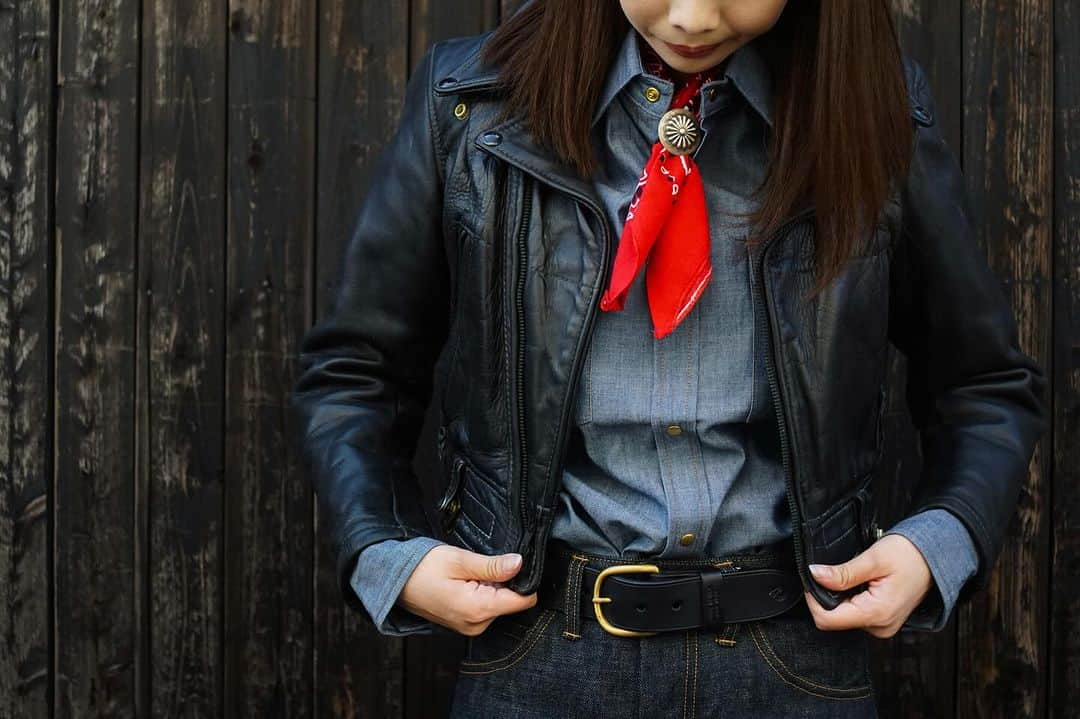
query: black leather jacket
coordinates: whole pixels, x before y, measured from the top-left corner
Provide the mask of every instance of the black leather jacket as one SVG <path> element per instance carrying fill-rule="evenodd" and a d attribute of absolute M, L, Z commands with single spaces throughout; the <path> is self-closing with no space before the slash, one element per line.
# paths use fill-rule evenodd
<path fill-rule="evenodd" d="M 438 405 L 437 453 L 446 490 L 436 511 L 443 522 L 455 522 L 461 513 L 494 518 L 482 530 L 458 521 L 458 533 L 472 550 L 489 554 L 518 551 L 525 561 L 510 587 L 526 594 L 538 587 L 553 515 L 577 382 L 617 239 L 590 184 L 535 143 L 517 118 L 497 123 L 496 70 L 478 66 L 478 50 L 491 32 L 434 43 L 409 79 L 400 123 L 377 163 L 344 257 L 334 309 L 304 336 L 299 355 L 300 374 L 291 396 L 303 455 L 318 497 L 346 602 L 363 609 L 348 585 L 355 558 L 370 542 L 435 534 L 426 518 L 412 460 L 429 400 Z M 971 533 L 981 559 L 977 576 L 965 585 L 960 601 L 984 585 L 1001 546 L 1036 442 L 1047 425 L 1042 369 L 1019 349 L 1014 316 L 973 234 L 973 219 L 960 169 L 934 121 L 934 105 L 919 64 L 904 57 L 916 139 L 910 175 L 883 210 L 869 250 L 812 303 L 800 299 L 813 281 L 813 207 L 801 209 L 755 255 L 754 294 L 770 344 L 768 375 L 780 427 L 797 562 L 805 586 L 828 609 L 843 597 L 813 582 L 805 564 L 844 562 L 875 540 L 872 480 L 881 471 L 889 343 L 908 357 L 907 400 L 920 436 L 924 468 L 912 511 L 938 506 L 956 514 Z"/>

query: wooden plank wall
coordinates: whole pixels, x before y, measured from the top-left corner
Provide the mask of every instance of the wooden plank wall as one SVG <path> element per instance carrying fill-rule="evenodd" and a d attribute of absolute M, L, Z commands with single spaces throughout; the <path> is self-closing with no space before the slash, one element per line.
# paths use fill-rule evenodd
<path fill-rule="evenodd" d="M 463 641 L 456 637 L 381 638 L 341 606 L 313 495 L 288 444 L 292 428 L 285 405 L 298 339 L 333 296 L 339 258 L 378 152 L 394 128 L 409 71 L 432 41 L 490 29 L 517 7 L 517 0 L 275 0 L 0 0 L 0 561 L 0 717 L 295 716 L 437 717 L 445 714 Z M 883 717 L 1080 717 L 1080 497 L 1080 191 L 1080 0 L 892 0 L 906 50 L 926 67 L 947 139 L 963 163 L 985 250 L 1016 310 L 1024 346 L 1052 373 L 1053 427 L 1039 448 L 992 585 L 938 634 L 906 634 L 875 644 L 874 659 Z M 894 391 L 890 410 L 890 467 L 882 486 L 898 519 L 919 465 L 901 394 Z M 897 357 L 894 390 L 904 374 Z"/>

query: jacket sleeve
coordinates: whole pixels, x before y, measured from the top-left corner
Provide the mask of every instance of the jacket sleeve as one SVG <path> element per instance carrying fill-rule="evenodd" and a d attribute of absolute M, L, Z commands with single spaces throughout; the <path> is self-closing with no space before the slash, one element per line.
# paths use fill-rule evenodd
<path fill-rule="evenodd" d="M 889 336 L 894 345 L 907 357 L 906 395 L 913 422 L 919 433 L 923 462 L 922 475 L 916 489 L 912 513 L 936 507 L 950 511 L 966 525 L 978 552 L 978 568 L 972 579 L 965 583 L 957 601 L 962 602 L 986 585 L 1016 506 L 1036 443 L 1047 427 L 1046 380 L 1042 368 L 1019 348 L 1016 322 L 1004 292 L 976 238 L 975 223 L 963 175 L 934 118 L 935 105 L 922 70 L 914 60 L 906 59 L 917 118 L 912 163 L 902 193 L 903 220 L 890 275 Z"/>
<path fill-rule="evenodd" d="M 435 138 L 431 84 L 437 42 L 426 52 L 407 81 L 400 119 L 391 138 L 378 157 L 338 269 L 339 282 L 330 312 L 306 333 L 299 346 L 298 377 L 289 396 L 302 460 L 313 484 L 320 508 L 320 521 L 332 548 L 341 593 L 346 603 L 370 618 L 349 583 L 359 551 L 380 540 L 434 535 L 422 507 L 419 483 L 410 465 L 431 392 L 433 366 L 447 336 L 448 270 L 443 246 L 441 152 Z"/>

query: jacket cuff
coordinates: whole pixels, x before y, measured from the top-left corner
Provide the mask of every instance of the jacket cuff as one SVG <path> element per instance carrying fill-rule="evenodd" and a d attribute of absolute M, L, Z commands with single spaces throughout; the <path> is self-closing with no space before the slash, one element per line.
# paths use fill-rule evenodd
<path fill-rule="evenodd" d="M 377 630 L 382 634 L 392 636 L 405 636 L 411 634 L 427 634 L 433 631 L 435 624 L 395 604 L 401 591 L 417 565 L 431 548 L 446 543 L 425 535 L 405 540 L 399 539 L 386 539 L 370 545 L 360 552 L 349 584 L 370 615 Z"/>
<path fill-rule="evenodd" d="M 978 555 L 972 537 L 962 522 L 948 510 L 935 508 L 916 513 L 900 521 L 885 533 L 902 535 L 916 546 L 928 564 L 934 583 L 924 599 L 901 626 L 901 630 L 939 631 L 945 627 L 956 604 L 957 598 L 964 583 L 975 574 L 978 567 Z"/>

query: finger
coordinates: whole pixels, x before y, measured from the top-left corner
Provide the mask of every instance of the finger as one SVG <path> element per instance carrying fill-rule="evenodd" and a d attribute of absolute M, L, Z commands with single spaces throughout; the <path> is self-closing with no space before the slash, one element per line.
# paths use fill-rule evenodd
<path fill-rule="evenodd" d="M 815 580 L 827 588 L 835 590 L 844 590 L 849 589 L 876 578 L 882 574 L 878 559 L 878 553 L 872 546 L 846 562 L 834 565 L 814 564 L 808 566 Z"/>
<path fill-rule="evenodd" d="M 521 555 L 516 553 L 508 553 L 500 555 L 486 555 L 466 550 L 462 550 L 458 555 L 458 579 L 473 579 L 491 582 L 500 582 L 509 580 L 517 573 L 521 566 Z"/>
<path fill-rule="evenodd" d="M 521 594 L 515 591 L 505 587 L 500 587 L 495 589 L 494 607 L 497 615 L 514 613 L 526 610 L 536 605 L 538 597 L 536 592 L 526 595 Z"/>
<path fill-rule="evenodd" d="M 838 606 L 831 610 L 826 610 L 810 593 L 806 593 L 806 599 L 816 626 L 823 630 L 841 630 L 859 628 L 877 627 L 881 622 L 881 609 L 880 604 L 869 592 L 864 591 L 842 601 Z"/>
<path fill-rule="evenodd" d="M 525 596 L 506 587 L 498 587 L 476 583 L 474 580 L 466 580 L 467 589 L 461 600 L 463 619 L 468 622 L 476 623 L 489 621 L 499 615 L 519 612 L 534 606 L 537 601 L 537 592 Z"/>

